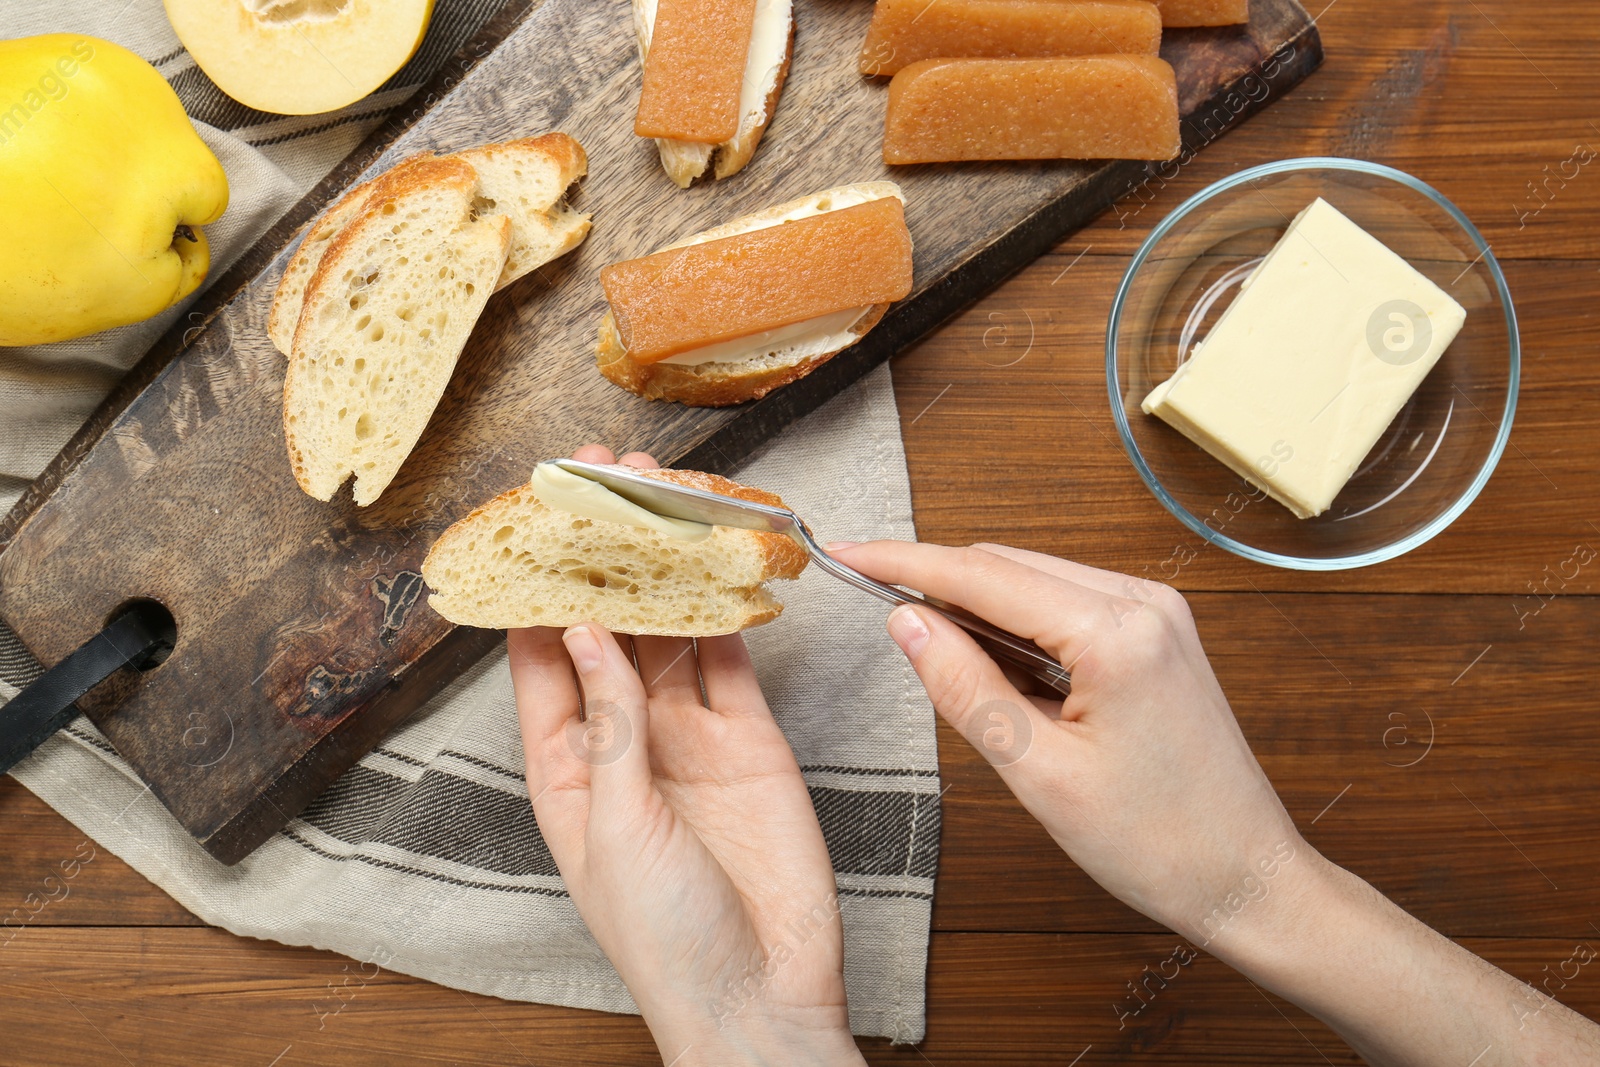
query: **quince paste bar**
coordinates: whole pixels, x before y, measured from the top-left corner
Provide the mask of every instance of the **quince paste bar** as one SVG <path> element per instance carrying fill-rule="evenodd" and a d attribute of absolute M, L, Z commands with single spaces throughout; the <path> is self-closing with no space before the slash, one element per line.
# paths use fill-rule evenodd
<path fill-rule="evenodd" d="M 603 268 L 600 278 L 628 355 L 637 363 L 651 363 L 701 347 L 805 321 L 836 312 L 900 300 L 910 293 L 912 278 L 911 242 L 900 201 L 892 196 L 724 238 L 667 250 Z"/>
<path fill-rule="evenodd" d="M 1067 158 L 1165 160 L 1175 157 L 1181 149 L 1176 81 L 1172 67 L 1155 56 L 1096 56 L 1092 57 L 1028 59 L 933 59 L 912 64 L 895 75 L 890 85 L 883 151 L 885 163 L 902 164 L 948 161 Z"/>
<path fill-rule="evenodd" d="M 859 60 L 862 75 L 891 75 L 915 61 L 943 57 L 1044 57 L 1119 53 L 1155 55 L 1159 49 L 1162 25 L 1161 11 L 1145 0 L 878 0 Z"/>
<path fill-rule="evenodd" d="M 752 35 L 756 0 L 659 0 L 643 72 L 643 83 L 635 124 L 636 135 L 712 144 L 729 141 L 738 133 L 740 96 Z"/>
<path fill-rule="evenodd" d="M 1171 27 L 1221 26 L 1248 22 L 1248 0 L 1153 0 L 1161 10 L 1164 25 Z"/>

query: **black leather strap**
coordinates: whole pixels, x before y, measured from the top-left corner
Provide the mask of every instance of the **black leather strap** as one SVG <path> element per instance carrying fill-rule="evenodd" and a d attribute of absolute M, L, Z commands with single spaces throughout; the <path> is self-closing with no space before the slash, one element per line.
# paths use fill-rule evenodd
<path fill-rule="evenodd" d="M 79 713 L 74 702 L 124 667 L 143 665 L 166 641 L 139 610 L 124 614 L 28 686 L 0 709 L 0 775 L 6 772 Z"/>

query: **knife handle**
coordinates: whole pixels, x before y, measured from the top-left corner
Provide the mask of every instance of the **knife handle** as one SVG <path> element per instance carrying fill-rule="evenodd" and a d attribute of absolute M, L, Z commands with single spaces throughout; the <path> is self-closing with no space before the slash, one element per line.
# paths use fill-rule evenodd
<path fill-rule="evenodd" d="M 801 522 L 796 528 L 795 536 L 822 569 L 852 585 L 891 603 L 920 605 L 937 612 L 967 631 L 980 646 L 993 657 L 1012 664 L 1065 698 L 1071 694 L 1071 679 L 1069 671 L 1035 643 L 992 625 L 962 608 L 872 579 L 829 555 Z"/>
<path fill-rule="evenodd" d="M 1035 643 L 994 627 L 965 609 L 923 593 L 920 600 L 966 630 L 976 643 L 994 659 L 1014 665 L 1064 698 L 1071 694 L 1071 676 L 1067 669 Z"/>
<path fill-rule="evenodd" d="M 0 774 L 5 773 L 79 713 L 74 702 L 127 665 L 142 665 L 167 641 L 137 608 L 123 614 L 35 680 L 0 709 Z"/>

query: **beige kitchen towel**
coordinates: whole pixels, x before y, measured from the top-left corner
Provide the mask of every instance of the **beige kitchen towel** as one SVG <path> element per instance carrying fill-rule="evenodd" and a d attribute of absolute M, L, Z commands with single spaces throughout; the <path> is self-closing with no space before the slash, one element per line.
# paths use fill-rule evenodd
<path fill-rule="evenodd" d="M 381 743 L 285 829 L 234 868 L 216 863 L 183 831 L 82 716 L 12 771 L 30 789 L 200 917 L 239 934 L 332 949 L 374 966 L 503 997 L 618 1011 L 635 1010 L 626 990 L 578 918 L 531 814 L 505 657 L 501 651 L 482 660 Z M 747 635 L 763 686 L 802 764 L 835 866 L 846 937 L 846 975 L 854 1032 L 912 1042 L 922 1037 L 929 916 L 940 828 L 933 714 L 912 672 L 882 631 L 883 606 L 825 575 L 811 572 L 785 591 L 785 615 Z M 117 41 L 153 61 L 174 86 L 229 173 L 233 202 L 221 223 L 211 228 L 214 278 L 494 12 L 499 0 L 440 0 L 427 41 L 413 62 L 375 96 L 336 114 L 296 120 L 250 112 L 219 94 L 178 45 L 156 0 L 0 1 L 0 33 L 83 32 Z M 737 475 L 782 494 L 826 538 L 914 537 L 903 451 L 888 369 L 882 368 L 789 431 Z M 9 505 L 155 337 L 185 310 L 179 307 L 156 321 L 63 345 L 0 351 L 0 502 Z M 39 670 L 10 633 L 0 626 L 0 701 Z M 215 758 L 214 740 L 187 758 Z M 336 1000 L 311 1011 L 336 1012 Z"/>

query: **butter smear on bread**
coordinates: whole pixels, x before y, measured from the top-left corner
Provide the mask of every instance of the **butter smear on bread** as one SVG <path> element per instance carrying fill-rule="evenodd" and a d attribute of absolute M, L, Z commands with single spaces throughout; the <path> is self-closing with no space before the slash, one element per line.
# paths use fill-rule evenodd
<path fill-rule="evenodd" d="M 700 541 L 711 534 L 712 525 L 658 515 L 623 497 L 601 483 L 566 470 L 553 463 L 540 463 L 535 467 L 528 486 L 541 503 L 554 510 L 563 511 L 585 518 L 628 525 L 651 530 L 685 541 Z"/>
<path fill-rule="evenodd" d="M 567 626 L 590 621 L 620 633 L 696 637 L 729 633 L 775 619 L 783 607 L 765 586 L 767 580 L 797 578 L 809 560 L 805 550 L 782 534 L 662 519 L 587 479 L 542 463 L 528 483 L 500 495 L 452 526 L 436 541 L 422 567 L 432 609 L 451 622 L 478 627 Z M 658 470 L 637 472 L 662 481 L 780 507 L 780 497 L 715 476 L 694 471 Z"/>

